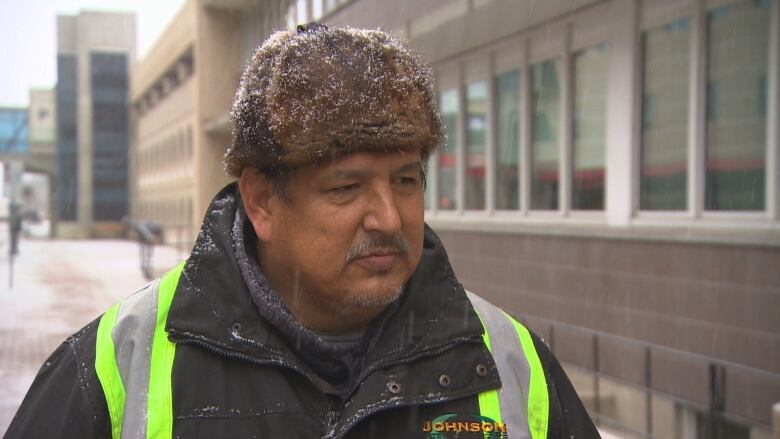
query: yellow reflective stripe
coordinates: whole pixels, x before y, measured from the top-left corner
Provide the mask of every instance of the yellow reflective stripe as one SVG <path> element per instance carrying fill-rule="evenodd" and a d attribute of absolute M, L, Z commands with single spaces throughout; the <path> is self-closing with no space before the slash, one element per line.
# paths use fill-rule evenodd
<path fill-rule="evenodd" d="M 514 327 L 518 335 L 522 349 L 530 366 L 530 384 L 528 392 L 528 422 L 531 433 L 532 439 L 543 439 L 547 437 L 547 433 L 549 412 L 549 398 L 546 380 L 540 360 L 532 339 L 528 330 L 508 314 L 504 313 Z"/>
<path fill-rule="evenodd" d="M 153 338 L 151 357 L 147 407 L 148 420 L 147 425 L 147 438 L 172 438 L 173 415 L 172 404 L 172 370 L 175 351 L 175 344 L 168 339 L 165 329 L 168 312 L 183 268 L 186 260 L 164 275 L 160 282 L 157 305 L 157 320 Z"/>
<path fill-rule="evenodd" d="M 120 303 L 116 303 L 108 309 L 101 318 L 98 326 L 96 342 L 95 370 L 104 393 L 111 422 L 111 433 L 113 439 L 119 439 L 121 435 L 121 430 L 124 412 L 125 398 L 125 391 L 116 361 L 114 344 L 111 334 L 115 324 Z"/>
<path fill-rule="evenodd" d="M 488 351 L 492 353 L 492 349 L 491 344 L 490 337 L 487 330 L 484 325 L 484 324 L 478 314 L 478 316 L 483 326 L 483 333 L 482 338 L 483 336 L 483 341 Z"/>
<path fill-rule="evenodd" d="M 482 391 L 478 396 L 478 402 L 481 416 L 490 418 L 497 423 L 503 423 L 501 415 L 501 407 L 499 398 L 498 389 Z M 475 310 L 483 326 L 483 332 L 482 337 L 485 345 L 489 352 L 492 352 L 491 341 L 487 330 L 485 327 L 481 317 L 475 308 Z M 490 433 L 486 432 L 484 434 L 486 439 L 489 437 Z"/>
<path fill-rule="evenodd" d="M 481 416 L 489 418 L 497 423 L 504 424 L 501 415 L 500 401 L 497 389 L 484 391 L 479 393 L 478 398 L 479 407 Z M 490 437 L 490 433 L 485 431 L 485 436 L 486 438 Z"/>

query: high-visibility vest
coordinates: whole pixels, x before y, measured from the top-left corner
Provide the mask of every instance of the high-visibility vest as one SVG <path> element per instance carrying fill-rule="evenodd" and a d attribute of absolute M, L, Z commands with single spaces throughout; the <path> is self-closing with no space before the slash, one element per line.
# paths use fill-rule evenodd
<path fill-rule="evenodd" d="M 484 329 L 483 340 L 491 354 L 497 367 L 502 386 L 495 390 L 484 391 L 479 394 L 480 415 L 504 424 L 506 432 L 511 432 L 513 438 L 543 439 L 547 437 L 549 410 L 549 399 L 547 383 L 540 359 L 528 329 L 503 311 L 471 292 L 467 291 L 468 298 L 480 318 Z"/>
<path fill-rule="evenodd" d="M 128 437 L 171 438 L 173 421 L 172 400 L 172 369 L 176 345 L 168 339 L 165 329 L 168 313 L 178 281 L 184 266 L 184 261 L 162 277 L 145 288 L 114 305 L 101 318 L 97 329 L 95 370 L 104 392 L 111 424 L 112 438 Z"/>
<path fill-rule="evenodd" d="M 113 439 L 124 437 L 171 438 L 173 423 L 172 396 L 172 370 L 176 347 L 168 338 L 165 329 L 168 313 L 184 264 L 182 263 L 142 290 L 112 306 L 100 319 L 97 334 L 95 368 L 106 399 Z M 502 388 L 480 392 L 478 399 L 481 419 L 489 421 L 494 433 L 511 432 L 511 438 L 543 439 L 547 436 L 549 400 L 545 375 L 529 331 L 516 320 L 468 290 L 467 294 L 484 327 L 483 341 L 493 357 L 501 380 Z M 485 431 L 486 438 L 496 436 Z"/>

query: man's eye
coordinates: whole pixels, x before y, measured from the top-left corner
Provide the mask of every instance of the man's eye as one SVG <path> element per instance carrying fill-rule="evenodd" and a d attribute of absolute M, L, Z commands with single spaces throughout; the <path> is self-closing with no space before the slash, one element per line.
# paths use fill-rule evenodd
<path fill-rule="evenodd" d="M 354 184 L 345 185 L 334 187 L 330 189 L 330 192 L 339 193 L 349 192 L 357 189 L 358 188 L 358 184 L 356 183 L 352 183 Z"/>
<path fill-rule="evenodd" d="M 405 185 L 415 185 L 418 183 L 418 179 L 413 177 L 398 177 L 398 182 Z"/>

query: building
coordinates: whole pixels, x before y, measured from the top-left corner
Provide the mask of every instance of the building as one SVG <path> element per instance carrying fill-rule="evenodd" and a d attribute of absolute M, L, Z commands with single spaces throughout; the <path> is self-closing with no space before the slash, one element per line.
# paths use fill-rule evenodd
<path fill-rule="evenodd" d="M 56 97 L 54 89 L 35 88 L 30 90 L 30 97 L 27 117 L 29 130 L 28 140 L 29 144 L 30 167 L 39 172 L 44 172 L 53 176 L 55 172 L 56 162 Z"/>
<path fill-rule="evenodd" d="M 24 107 L 0 107 L 0 154 L 5 158 L 27 154 L 29 148 L 28 137 L 28 110 Z"/>
<path fill-rule="evenodd" d="M 0 219 L 8 216 L 10 202 L 19 203 L 22 197 L 22 189 L 21 178 L 24 168 L 24 161 L 29 150 L 27 108 L 15 106 L 0 107 L 0 164 L 2 179 L 0 195 Z"/>
<path fill-rule="evenodd" d="M 134 66 L 131 89 L 133 135 L 132 148 L 132 218 L 141 221 L 152 221 L 163 226 L 165 242 L 189 247 L 194 239 L 207 206 L 216 191 L 229 182 L 222 169 L 222 157 L 231 140 L 226 115 L 237 86 L 246 56 L 241 29 L 246 17 L 240 9 L 211 6 L 225 2 L 208 2 L 189 0 L 181 9 L 144 58 Z"/>
<path fill-rule="evenodd" d="M 449 140 L 427 165 L 426 220 L 440 234 L 463 284 L 516 315 L 547 340 L 566 369 L 600 427 L 628 437 L 687 438 L 768 438 L 772 404 L 780 400 L 780 193 L 778 130 L 780 123 L 780 8 L 777 0 L 401 0 L 191 1 L 157 45 L 177 40 L 177 21 L 192 16 L 193 70 L 186 120 L 193 126 L 193 171 L 180 171 L 181 156 L 156 151 L 175 151 L 177 124 L 163 123 L 152 129 L 152 109 L 139 148 L 149 151 L 148 167 L 159 167 L 158 175 L 147 173 L 149 193 L 137 198 L 142 219 L 175 207 L 177 200 L 162 200 L 150 210 L 143 203 L 166 195 L 175 172 L 192 172 L 192 224 L 197 228 L 208 198 L 225 182 L 219 160 L 229 142 L 227 113 L 244 61 L 271 30 L 315 19 L 328 24 L 384 28 L 406 39 L 433 63 Z M 185 49 L 167 54 L 160 48 L 150 84 L 133 90 L 133 105 L 175 105 L 176 90 L 163 97 L 164 72 L 173 72 Z M 206 69 L 219 66 L 219 75 L 212 78 Z"/>
<path fill-rule="evenodd" d="M 8 203 L 13 202 L 19 204 L 26 220 L 25 226 L 41 229 L 48 229 L 48 220 L 51 209 L 51 196 L 50 189 L 55 171 L 55 143 L 54 92 L 50 89 L 32 89 L 30 93 L 30 105 L 26 108 L 17 107 L 7 108 L 0 108 L 0 160 L 5 168 L 3 174 L 8 179 L 4 183 L 4 200 L 0 202 L 1 217 L 7 216 Z"/>
<path fill-rule="evenodd" d="M 56 234 L 60 237 L 88 237 L 117 236 L 122 230 L 121 221 L 128 213 L 127 153 L 129 140 L 128 95 L 130 68 L 135 60 L 135 16 L 131 13 L 111 13 L 83 11 L 76 15 L 58 15 L 57 20 L 57 85 L 56 89 L 57 141 L 57 222 Z"/>
<path fill-rule="evenodd" d="M 57 155 L 56 144 L 56 95 L 54 89 L 47 89 L 37 88 L 30 90 L 30 102 L 28 110 L 29 146 L 26 162 L 26 172 L 23 179 L 24 191 L 24 202 L 29 212 L 34 212 L 24 225 L 39 231 L 38 236 L 49 236 L 51 221 L 55 205 L 54 196 L 54 184 L 56 180 Z"/>
<path fill-rule="evenodd" d="M 430 160 L 427 221 L 439 232 L 466 287 L 478 291 L 519 316 L 548 341 L 571 374 L 599 425 L 629 434 L 662 437 L 762 437 L 768 434 L 772 404 L 780 399 L 780 269 L 780 222 L 778 172 L 778 1 L 632 0 L 594 1 L 443 1 L 387 3 L 364 0 L 346 4 L 323 18 L 326 23 L 395 28 L 434 62 L 440 90 L 440 104 L 449 135 L 447 147 Z M 315 11 L 319 2 L 299 1 L 295 10 Z"/>

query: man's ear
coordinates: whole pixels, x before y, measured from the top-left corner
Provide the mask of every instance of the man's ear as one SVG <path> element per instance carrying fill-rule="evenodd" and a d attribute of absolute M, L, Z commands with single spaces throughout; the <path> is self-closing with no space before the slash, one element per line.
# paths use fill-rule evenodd
<path fill-rule="evenodd" d="M 239 189 L 243 203 L 244 208 L 257 236 L 260 241 L 270 241 L 272 233 L 272 222 L 273 206 L 272 199 L 275 195 L 272 181 L 263 173 L 254 168 L 246 167 L 242 171 L 239 181 Z"/>

